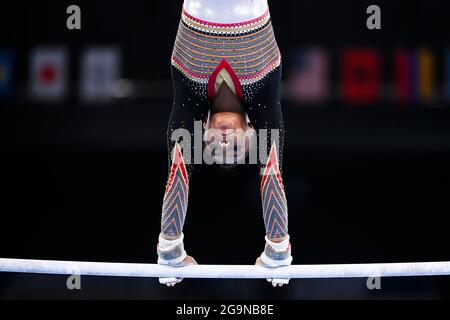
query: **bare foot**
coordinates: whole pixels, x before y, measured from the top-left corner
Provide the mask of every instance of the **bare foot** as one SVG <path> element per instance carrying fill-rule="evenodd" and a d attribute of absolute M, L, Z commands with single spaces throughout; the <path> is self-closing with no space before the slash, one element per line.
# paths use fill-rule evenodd
<path fill-rule="evenodd" d="M 173 287 L 177 284 L 181 282 L 184 279 L 180 278 L 160 278 L 159 280 L 161 284 L 164 284 L 169 287 Z M 192 265 L 196 265 L 198 264 L 193 257 L 189 256 L 188 256 L 184 259 L 185 260 L 178 265 L 173 267 L 177 267 L 175 268 L 182 267 Z"/>
<path fill-rule="evenodd" d="M 265 279 L 270 283 L 271 283 L 273 287 L 281 287 L 284 285 L 289 283 L 289 279 Z M 262 258 L 258 258 L 255 263 L 255 265 L 265 267 L 270 268 L 268 267 L 267 267 L 261 259 Z"/>

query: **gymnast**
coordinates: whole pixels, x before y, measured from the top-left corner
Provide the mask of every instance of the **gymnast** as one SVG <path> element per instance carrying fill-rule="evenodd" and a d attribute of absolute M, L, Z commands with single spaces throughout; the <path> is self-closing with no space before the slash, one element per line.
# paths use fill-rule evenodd
<path fill-rule="evenodd" d="M 265 247 L 255 264 L 270 268 L 289 266 L 292 262 L 291 248 L 288 230 L 288 209 L 282 177 L 282 162 L 284 129 L 280 98 L 281 56 L 274 34 L 267 0 L 184 0 L 182 14 L 171 60 L 171 70 L 174 89 L 174 100 L 167 133 L 169 160 L 169 176 L 163 200 L 161 230 L 157 247 L 158 264 L 176 267 L 181 267 L 198 263 L 185 252 L 183 228 L 188 203 L 189 181 L 194 168 L 191 157 L 195 151 L 181 141 L 172 141 L 173 132 L 181 128 L 193 133 L 195 120 L 203 122 L 205 146 L 217 150 L 222 150 L 235 164 L 248 155 L 248 137 L 254 133 L 261 140 L 260 129 L 267 129 L 264 144 L 259 144 L 260 150 L 264 145 L 265 161 L 259 159 L 262 206 L 266 232 Z M 178 278 L 161 278 L 159 282 L 171 287 L 183 280 Z M 245 149 L 229 148 L 230 141 L 241 141 L 245 139 Z M 289 279 L 267 279 L 275 287 L 289 283 Z M 212 157 L 224 158 L 213 152 Z"/>

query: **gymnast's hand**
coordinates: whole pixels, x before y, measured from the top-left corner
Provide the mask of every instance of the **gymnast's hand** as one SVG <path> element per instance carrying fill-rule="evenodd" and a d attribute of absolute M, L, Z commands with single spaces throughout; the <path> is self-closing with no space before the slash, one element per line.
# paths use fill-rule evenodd
<path fill-rule="evenodd" d="M 177 284 L 181 282 L 184 279 L 180 278 L 160 278 L 159 281 L 162 284 L 164 284 L 169 287 L 173 287 Z M 186 256 L 186 258 L 178 265 L 172 267 L 183 267 L 193 265 L 197 265 L 197 263 L 194 258 L 190 256 Z"/>
<path fill-rule="evenodd" d="M 265 237 L 266 243 L 264 251 L 261 255 L 256 261 L 255 265 L 270 268 L 276 268 L 290 266 L 293 259 L 291 253 L 291 248 L 290 239 L 289 235 L 285 237 L 278 239 L 271 239 L 267 236 Z M 275 278 L 266 280 L 270 283 L 272 283 L 273 287 L 281 287 L 286 284 L 288 284 L 290 279 L 278 278 Z"/>
<path fill-rule="evenodd" d="M 158 264 L 173 267 L 175 268 L 188 266 L 197 264 L 194 258 L 186 254 L 186 252 L 184 249 L 184 234 L 177 236 L 171 236 L 160 234 L 159 241 L 157 246 L 158 258 Z M 168 277 L 163 278 L 159 278 L 159 282 L 168 286 L 168 287 L 172 287 L 179 283 L 183 280 L 182 278 Z"/>
<path fill-rule="evenodd" d="M 271 283 L 273 287 L 281 287 L 284 285 L 289 283 L 289 279 L 265 279 L 270 283 Z M 262 258 L 258 258 L 256 261 L 255 265 L 264 267 L 269 268 L 271 268 L 265 264 L 264 263 L 261 259 Z"/>

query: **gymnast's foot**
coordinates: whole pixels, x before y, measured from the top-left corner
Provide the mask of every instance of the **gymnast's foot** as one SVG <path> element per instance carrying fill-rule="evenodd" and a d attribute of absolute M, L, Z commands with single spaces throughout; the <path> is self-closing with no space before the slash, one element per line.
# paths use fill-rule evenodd
<path fill-rule="evenodd" d="M 157 248 L 158 258 L 158 264 L 172 267 L 176 268 L 188 266 L 198 264 L 193 257 L 188 256 L 184 248 L 184 242 L 183 244 L 184 236 L 183 234 L 177 237 L 169 236 L 161 234 L 159 237 L 159 240 Z M 172 287 L 184 280 L 180 278 L 169 277 L 167 278 L 160 278 L 159 282 L 168 286 L 168 287 Z"/>
<path fill-rule="evenodd" d="M 282 242 L 272 242 L 266 235 L 266 244 L 265 249 L 261 256 L 256 260 L 255 265 L 262 266 L 268 268 L 276 268 L 283 267 L 291 265 L 293 259 L 291 255 L 291 247 L 288 235 Z M 272 284 L 273 287 L 281 287 L 285 285 L 289 284 L 290 279 L 273 278 L 275 279 L 267 279 L 268 282 Z"/>

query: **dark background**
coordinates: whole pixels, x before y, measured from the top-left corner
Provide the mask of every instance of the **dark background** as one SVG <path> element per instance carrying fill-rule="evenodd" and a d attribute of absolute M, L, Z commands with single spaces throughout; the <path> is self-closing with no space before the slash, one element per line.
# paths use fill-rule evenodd
<path fill-rule="evenodd" d="M 180 15 L 181 1 L 130 0 L 126 1 L 40 1 L 0 4 L 0 45 L 13 47 L 16 53 L 14 98 L 0 101 L 0 187 L 0 257 L 154 263 L 164 188 L 167 176 L 165 132 L 171 104 L 170 57 Z M 287 130 L 284 170 L 289 209 L 294 264 L 311 264 L 441 261 L 449 260 L 448 216 L 450 211 L 450 111 L 448 103 L 439 100 L 431 105 L 414 104 L 406 108 L 389 101 L 367 106 L 347 106 L 335 95 L 324 104 L 312 107 L 285 100 L 283 106 Z M 391 81 L 390 55 L 397 46 L 432 48 L 438 59 L 438 85 L 445 82 L 443 55 L 449 44 L 450 19 L 448 2 L 435 0 L 397 1 L 320 0 L 310 1 L 270 1 L 272 17 L 285 65 L 285 80 L 289 78 L 289 62 L 296 47 L 321 45 L 332 53 L 332 81 L 339 83 L 338 52 L 346 46 L 370 46 L 378 48 L 385 57 L 385 82 Z M 82 278 L 82 291 L 68 291 L 63 276 L 19 275 L 0 274 L 0 297 L 5 299 L 28 298 L 137 298 L 150 299 L 195 298 L 358 299 L 450 298 L 449 277 L 382 279 L 382 291 L 368 291 L 364 279 L 320 280 L 294 280 L 286 288 L 274 289 L 263 281 L 187 280 L 174 290 L 160 286 L 155 279 Z M 264 247 L 264 227 L 258 195 L 259 182 L 256 168 L 244 166 L 227 172 L 215 167 L 202 166 L 196 169 L 191 181 L 190 203 L 185 228 L 185 245 L 189 253 L 203 264 L 252 264 Z M 79 54 L 84 47 L 93 44 L 118 45 L 122 51 L 122 76 L 135 82 L 141 88 L 136 96 L 112 101 L 108 105 L 81 104 L 77 95 Z M 26 93 L 29 70 L 29 51 L 35 46 L 45 44 L 66 45 L 70 52 L 71 95 L 59 104 L 35 103 Z M 383 27 L 382 31 L 370 31 L 365 27 L 366 9 L 372 3 L 382 7 Z M 82 9 L 82 31 L 66 30 L 66 7 L 77 3 Z"/>

